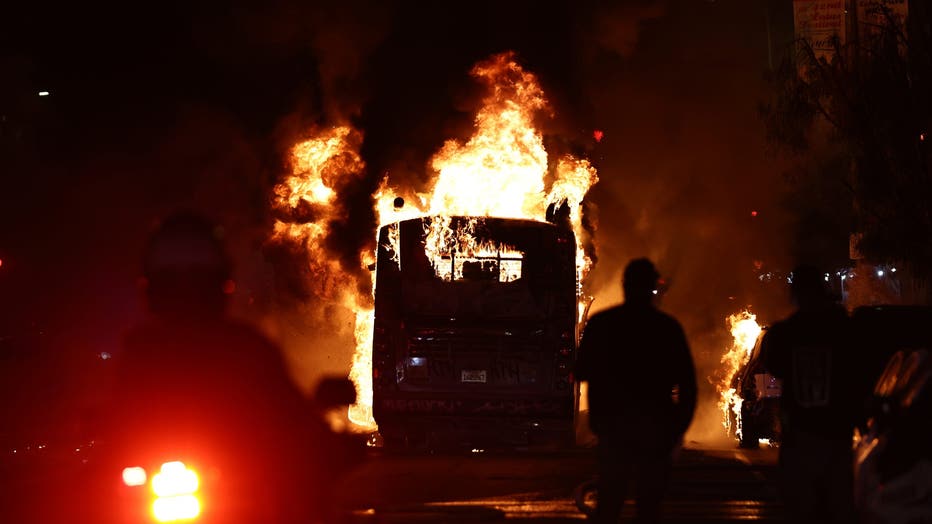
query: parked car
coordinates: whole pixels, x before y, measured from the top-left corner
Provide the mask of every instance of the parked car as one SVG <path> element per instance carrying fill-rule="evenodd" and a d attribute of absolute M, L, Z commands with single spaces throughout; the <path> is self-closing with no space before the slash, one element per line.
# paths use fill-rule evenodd
<path fill-rule="evenodd" d="M 896 351 L 876 385 L 866 432 L 859 440 L 855 454 L 855 500 L 864 523 L 919 523 L 932 522 L 932 360 L 928 348 Z"/>
<path fill-rule="evenodd" d="M 857 351 L 867 371 L 864 377 L 873 383 L 873 389 L 866 406 L 866 417 L 855 453 L 855 500 L 864 523 L 897 523 L 932 522 L 932 404 L 932 308 L 916 306 L 871 306 L 857 309 L 853 314 Z"/>

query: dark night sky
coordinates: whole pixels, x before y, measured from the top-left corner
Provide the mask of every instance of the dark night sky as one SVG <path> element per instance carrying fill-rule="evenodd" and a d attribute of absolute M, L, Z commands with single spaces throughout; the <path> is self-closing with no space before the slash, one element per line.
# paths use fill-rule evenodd
<path fill-rule="evenodd" d="M 628 258 L 645 255 L 655 258 L 674 284 L 665 303 L 699 340 L 723 327 L 723 318 L 747 295 L 752 259 L 786 268 L 791 253 L 791 222 L 784 211 L 779 163 L 767 155 L 757 105 L 766 95 L 764 77 L 768 65 L 767 16 L 769 10 L 774 57 L 778 60 L 791 35 L 791 2 L 731 0 L 564 2 L 369 3 L 352 1 L 318 3 L 278 0 L 267 2 L 199 2 L 195 5 L 106 3 L 16 7 L 0 19 L 0 60 L 4 81 L 0 88 L 2 197 L 0 212 L 0 281 L 2 328 L 10 332 L 38 322 L 86 345 L 109 344 L 139 313 L 135 283 L 138 253 L 146 232 L 159 217 L 178 207 L 197 207 L 220 221 L 232 232 L 247 291 L 267 301 L 280 292 L 269 283 L 267 263 L 256 262 L 269 227 L 268 191 L 282 172 L 285 148 L 310 127 L 349 119 L 366 134 L 363 151 L 371 186 L 384 171 L 413 182 L 424 181 L 427 160 L 447 138 L 467 136 L 480 91 L 467 74 L 472 65 L 494 53 L 514 49 L 523 65 L 539 76 L 557 117 L 541 122 L 548 143 L 591 157 L 602 180 L 589 195 L 598 209 L 600 263 L 592 277 L 599 306 L 619 300 L 618 273 Z M 371 236 L 362 211 L 352 243 Z M 597 145 L 590 137 L 594 128 L 605 130 L 605 139 Z"/>

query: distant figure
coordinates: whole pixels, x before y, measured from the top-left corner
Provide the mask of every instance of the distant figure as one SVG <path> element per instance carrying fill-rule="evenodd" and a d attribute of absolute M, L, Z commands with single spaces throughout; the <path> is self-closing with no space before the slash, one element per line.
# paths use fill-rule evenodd
<path fill-rule="evenodd" d="M 599 481 L 596 517 L 597 522 L 615 524 L 619 520 L 629 482 L 635 482 L 636 522 L 658 522 L 672 466 L 673 455 L 693 417 L 696 401 L 695 369 L 686 338 L 680 325 L 674 318 L 657 310 L 652 303 L 659 276 L 651 261 L 637 258 L 628 264 L 623 275 L 624 303 L 593 316 L 585 327 L 576 368 L 576 380 L 587 381 L 591 428 L 598 438 L 598 463 Z"/>
<path fill-rule="evenodd" d="M 314 477 L 316 464 L 310 450 L 321 443 L 308 403 L 290 381 L 277 347 L 250 327 L 225 316 L 229 295 L 233 290 L 230 261 L 215 225 L 195 215 L 182 214 L 167 219 L 151 238 L 144 253 L 145 291 L 151 317 L 127 335 L 122 353 L 114 360 L 118 365 L 114 396 L 116 405 L 109 424 L 107 444 L 118 467 L 143 465 L 150 461 L 172 460 L 191 461 L 202 466 L 206 490 L 219 482 L 226 498 L 211 502 L 216 506 L 233 505 L 245 521 L 306 522 L 315 502 L 321 480 Z"/>
<path fill-rule="evenodd" d="M 792 272 L 791 294 L 798 310 L 788 318 L 775 324 L 766 332 L 761 344 L 761 358 L 764 365 L 774 376 L 783 380 L 781 404 L 782 439 L 780 450 L 781 483 L 789 523 L 845 523 L 856 522 L 853 505 L 852 436 L 862 402 L 857 388 L 858 380 L 855 363 L 856 355 L 851 354 L 849 319 L 844 309 L 834 302 L 825 284 L 824 273 L 811 266 L 800 266 Z"/>

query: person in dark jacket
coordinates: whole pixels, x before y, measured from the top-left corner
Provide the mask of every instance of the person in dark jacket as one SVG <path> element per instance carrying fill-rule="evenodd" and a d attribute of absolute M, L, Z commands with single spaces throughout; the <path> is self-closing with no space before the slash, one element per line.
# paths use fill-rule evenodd
<path fill-rule="evenodd" d="M 116 467 L 135 466 L 156 460 L 196 461 L 204 470 L 205 489 L 222 485 L 224 499 L 207 501 L 214 511 L 224 508 L 235 513 L 239 521 L 311 522 L 323 502 L 318 495 L 324 491 L 320 460 L 328 448 L 327 434 L 314 418 L 313 408 L 291 382 L 277 347 L 251 327 L 226 316 L 229 294 L 232 290 L 231 264 L 215 225 L 194 214 L 180 214 L 167 219 L 152 236 L 146 248 L 143 267 L 149 317 L 126 336 L 122 353 L 116 357 L 115 402 L 105 442 Z"/>
<path fill-rule="evenodd" d="M 862 402 L 857 355 L 851 354 L 851 331 L 846 311 L 834 302 L 825 284 L 824 273 L 811 266 L 800 266 L 792 272 L 791 295 L 798 308 L 790 317 L 773 325 L 765 334 L 761 344 L 761 358 L 764 366 L 772 374 L 783 381 L 781 404 L 782 439 L 779 458 L 782 488 L 790 522 L 807 523 L 812 522 L 839 523 L 856 521 L 853 504 L 852 437 Z"/>
<path fill-rule="evenodd" d="M 653 264 L 648 259 L 635 259 L 628 264 L 623 275 L 624 303 L 594 315 L 588 322 L 583 333 L 575 374 L 577 380 L 588 382 L 589 425 L 598 438 L 598 460 L 599 486 L 596 516 L 598 522 L 616 524 L 620 516 L 629 482 L 634 481 L 637 522 L 658 522 L 660 517 L 662 499 L 667 487 L 674 453 L 692 419 L 696 402 L 696 382 L 694 365 L 687 341 L 680 324 L 672 317 L 654 308 L 653 301 L 659 276 Z"/>

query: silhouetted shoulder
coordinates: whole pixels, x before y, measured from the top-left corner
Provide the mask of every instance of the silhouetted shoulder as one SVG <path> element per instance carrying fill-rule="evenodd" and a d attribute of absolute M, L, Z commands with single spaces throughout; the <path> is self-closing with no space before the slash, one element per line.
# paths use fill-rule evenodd
<path fill-rule="evenodd" d="M 257 348 L 264 348 L 278 354 L 277 346 L 272 342 L 263 334 L 251 326 L 247 324 L 237 321 L 228 320 L 224 322 L 227 337 L 228 336 L 241 341 Z"/>
<path fill-rule="evenodd" d="M 602 311 L 591 316 L 586 327 L 603 325 L 607 327 L 616 326 L 620 322 L 646 323 L 643 327 L 647 328 L 682 331 L 680 323 L 670 315 L 652 307 L 633 307 L 622 304 Z"/>
<path fill-rule="evenodd" d="M 677 320 L 672 316 L 664 312 L 654 309 L 655 314 L 657 315 L 658 321 L 666 326 L 671 330 L 674 330 L 682 332 L 682 327 L 678 320 Z"/>
<path fill-rule="evenodd" d="M 762 340 L 762 345 L 771 345 L 775 343 L 775 341 L 780 341 L 785 335 L 788 329 L 788 324 L 789 319 L 782 319 L 784 320 L 777 321 L 770 325 L 764 332 Z"/>
<path fill-rule="evenodd" d="M 225 319 L 217 319 L 212 321 L 193 323 L 168 323 L 155 320 L 147 322 L 130 331 L 125 337 L 119 367 L 131 376 L 141 374 L 147 369 L 178 369 L 181 365 L 188 373 L 215 375 L 225 373 L 254 377 L 259 380 L 283 380 L 287 373 L 281 353 L 276 345 L 255 329 L 245 324 Z"/>
<path fill-rule="evenodd" d="M 587 328 L 589 325 L 610 322 L 614 319 L 616 319 L 622 310 L 622 306 L 614 306 L 614 307 L 601 311 L 590 316 L 587 322 Z"/>
<path fill-rule="evenodd" d="M 247 347 L 262 348 L 277 352 L 275 344 L 254 328 L 242 322 L 225 319 L 217 319 L 212 321 L 184 323 L 185 324 L 163 322 L 158 320 L 150 320 L 137 326 L 128 332 L 124 338 L 125 345 L 129 348 L 151 344 L 157 341 L 169 339 L 184 340 L 221 339 L 238 347 Z M 201 350 L 209 351 L 209 347 Z"/>

